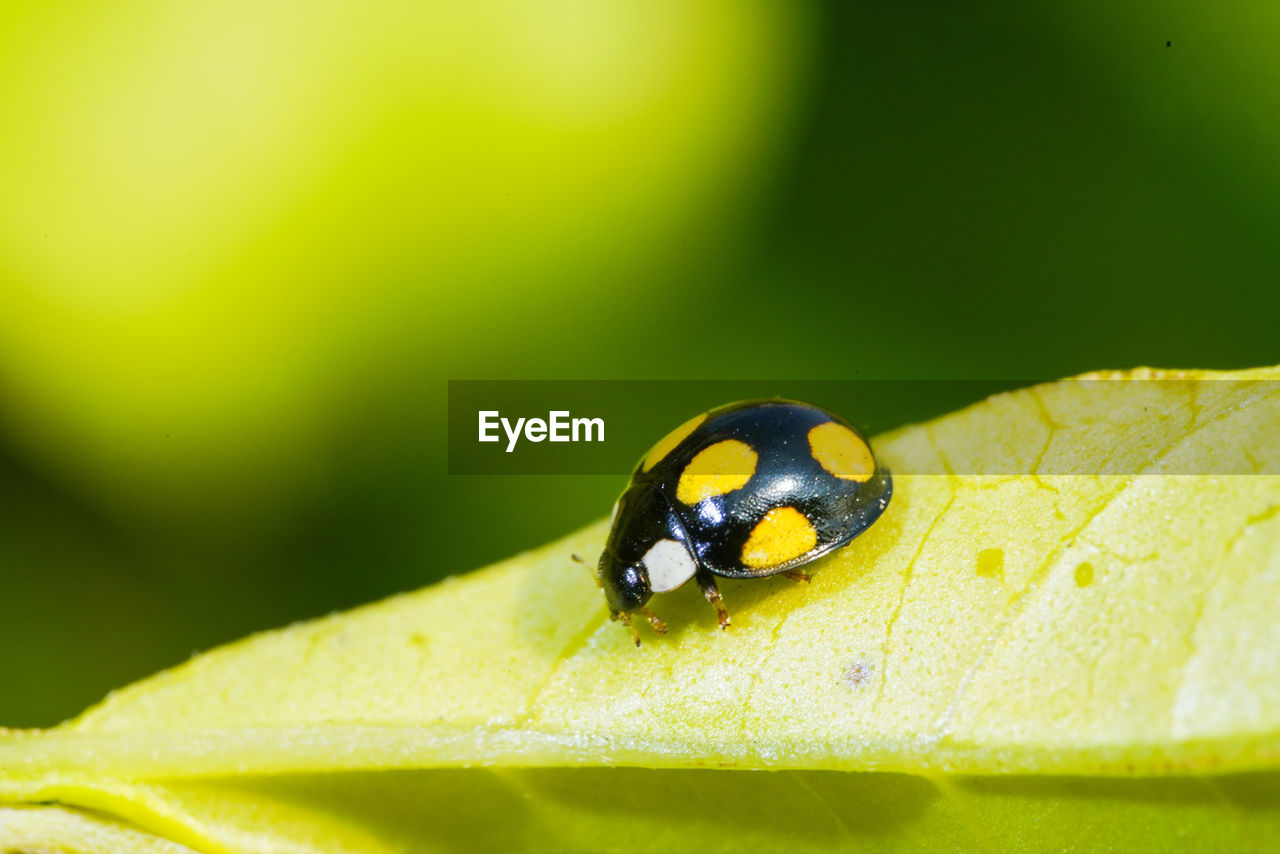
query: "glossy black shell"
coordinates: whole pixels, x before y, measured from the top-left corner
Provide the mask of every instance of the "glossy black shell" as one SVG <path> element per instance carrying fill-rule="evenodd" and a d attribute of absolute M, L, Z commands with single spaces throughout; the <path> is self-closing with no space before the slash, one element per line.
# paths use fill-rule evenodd
<path fill-rule="evenodd" d="M 893 491 L 890 472 L 877 464 L 874 476 L 863 482 L 835 477 L 813 457 L 808 437 L 810 429 L 831 421 L 846 427 L 865 442 L 862 433 L 842 418 L 817 407 L 795 401 L 772 399 L 739 402 L 710 411 L 703 422 L 646 472 L 642 459 L 619 503 L 605 551 L 624 563 L 638 563 L 651 545 L 662 537 L 684 542 L 702 567 L 719 576 L 742 578 L 766 576 L 806 564 L 849 542 L 873 524 L 886 509 Z M 688 463 L 701 451 L 728 438 L 748 444 L 758 456 L 754 472 L 743 487 L 687 506 L 677 499 L 678 482 Z M 741 553 L 752 531 L 771 509 L 791 506 L 805 515 L 817 534 L 815 546 L 791 561 L 762 568 L 744 566 Z"/>

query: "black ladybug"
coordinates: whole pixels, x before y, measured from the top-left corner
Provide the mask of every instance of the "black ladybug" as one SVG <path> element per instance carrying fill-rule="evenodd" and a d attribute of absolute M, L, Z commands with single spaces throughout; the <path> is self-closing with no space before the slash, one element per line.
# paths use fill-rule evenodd
<path fill-rule="evenodd" d="M 844 419 L 817 407 L 794 401 L 776 399 L 740 402 L 717 408 L 687 421 L 656 444 L 637 465 L 626 490 L 615 505 L 611 530 L 598 565 L 598 577 L 613 616 L 631 627 L 637 646 L 641 642 L 629 616 L 635 611 L 646 617 L 657 632 L 666 632 L 666 625 L 645 606 L 653 594 L 673 590 L 694 577 L 718 613 L 721 629 L 730 623 L 714 577 L 751 578 L 784 573 L 807 580 L 798 568 L 842 546 L 871 526 L 887 507 L 893 489 L 889 471 L 877 465 L 865 437 Z"/>

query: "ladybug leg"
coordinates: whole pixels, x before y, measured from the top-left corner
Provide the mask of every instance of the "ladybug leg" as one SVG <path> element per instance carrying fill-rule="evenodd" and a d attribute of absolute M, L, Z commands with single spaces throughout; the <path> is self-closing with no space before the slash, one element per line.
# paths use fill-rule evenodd
<path fill-rule="evenodd" d="M 799 569 L 792 569 L 784 571 L 780 574 L 796 582 L 803 583 L 808 583 L 811 579 L 810 575 Z"/>
<path fill-rule="evenodd" d="M 636 647 L 641 646 L 641 640 L 638 631 L 632 623 L 629 612 L 623 611 L 612 612 L 612 619 L 623 623 L 631 633 Z"/>
<path fill-rule="evenodd" d="M 668 630 L 666 623 L 656 614 L 646 607 L 638 609 L 638 613 L 642 614 L 648 621 L 654 631 L 659 634 L 666 634 Z"/>
<path fill-rule="evenodd" d="M 706 599 L 716 609 L 721 630 L 727 630 L 731 621 L 730 617 L 723 603 L 722 597 L 713 575 L 704 568 L 699 567 L 695 577 Z"/>

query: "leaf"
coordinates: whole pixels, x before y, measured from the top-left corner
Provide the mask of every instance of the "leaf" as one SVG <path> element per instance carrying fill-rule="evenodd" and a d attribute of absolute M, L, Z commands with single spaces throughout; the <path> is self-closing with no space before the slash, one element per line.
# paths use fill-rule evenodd
<path fill-rule="evenodd" d="M 1063 382 L 995 397 L 960 412 L 877 439 L 877 454 L 896 471 L 894 499 L 880 523 L 816 567 L 808 586 L 777 578 L 722 585 L 735 625 L 723 634 L 695 589 L 656 600 L 673 631 L 637 649 L 608 616 L 589 572 L 568 558 L 600 549 L 605 523 L 485 570 L 371 606 L 245 639 L 114 694 L 81 718 L 49 731 L 4 733 L 0 750 L 0 848 L 51 846 L 94 852 L 91 832 L 144 832 L 200 851 L 395 852 L 464 848 L 615 850 L 649 847 L 823 851 L 836 844 L 880 850 L 1262 848 L 1280 833 L 1280 481 L 1278 369 L 1226 374 L 1144 372 L 1098 375 L 1170 382 Z M 777 773 L 718 773 L 707 768 L 778 769 Z"/>

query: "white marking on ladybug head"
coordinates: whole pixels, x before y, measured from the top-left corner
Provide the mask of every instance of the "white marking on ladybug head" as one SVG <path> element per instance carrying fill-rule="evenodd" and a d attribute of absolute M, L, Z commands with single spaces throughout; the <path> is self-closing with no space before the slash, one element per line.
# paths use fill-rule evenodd
<path fill-rule="evenodd" d="M 658 540 L 645 554 L 642 561 L 649 577 L 650 589 L 655 593 L 667 592 L 676 589 L 693 577 L 696 571 L 696 564 L 692 556 L 683 544 L 671 539 Z"/>

